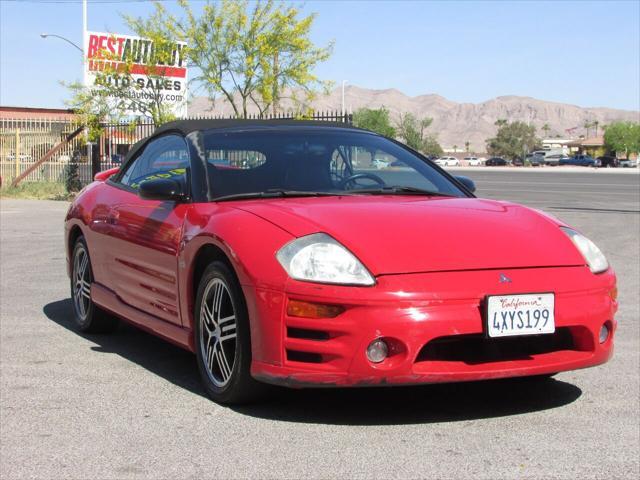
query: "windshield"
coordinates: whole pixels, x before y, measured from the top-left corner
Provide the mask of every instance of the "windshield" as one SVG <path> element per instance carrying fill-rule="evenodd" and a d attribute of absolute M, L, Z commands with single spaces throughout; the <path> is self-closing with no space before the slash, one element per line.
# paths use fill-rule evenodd
<path fill-rule="evenodd" d="M 428 194 L 465 197 L 465 193 L 432 166 L 401 146 L 385 138 L 362 132 L 339 131 L 320 128 L 313 129 L 290 128 L 237 132 L 222 132 L 213 130 L 204 133 L 205 156 L 207 163 L 211 196 L 215 200 L 235 197 L 250 198 L 254 196 L 279 195 L 303 196 L 307 194 L 339 195 L 344 194 Z"/>

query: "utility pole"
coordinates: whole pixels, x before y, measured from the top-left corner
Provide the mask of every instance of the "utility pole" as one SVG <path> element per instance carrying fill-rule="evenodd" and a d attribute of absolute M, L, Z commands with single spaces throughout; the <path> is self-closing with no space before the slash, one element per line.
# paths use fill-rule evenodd
<path fill-rule="evenodd" d="M 345 115 L 345 85 L 347 82 L 348 81 L 344 80 L 342 82 L 342 96 L 341 109 L 341 113 L 344 118 Z"/>

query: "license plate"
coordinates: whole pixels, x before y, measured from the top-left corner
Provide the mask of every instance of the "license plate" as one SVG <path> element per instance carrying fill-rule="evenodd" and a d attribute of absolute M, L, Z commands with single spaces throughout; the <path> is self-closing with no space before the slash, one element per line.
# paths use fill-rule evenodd
<path fill-rule="evenodd" d="M 499 337 L 523 335 L 532 335 L 553 333 L 555 329 L 554 307 L 555 299 L 553 292 L 542 294 L 509 295 L 501 296 L 487 296 L 487 332 L 489 337 Z"/>

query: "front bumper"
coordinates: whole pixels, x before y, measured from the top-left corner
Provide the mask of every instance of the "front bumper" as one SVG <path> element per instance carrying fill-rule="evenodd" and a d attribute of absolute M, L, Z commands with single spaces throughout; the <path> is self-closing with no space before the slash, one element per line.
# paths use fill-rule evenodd
<path fill-rule="evenodd" d="M 452 382 L 547 374 L 593 366 L 606 362 L 613 353 L 613 337 L 616 327 L 615 274 L 611 270 L 595 276 L 585 267 L 561 267 L 525 269 L 430 273 L 379 276 L 375 287 L 341 287 L 290 281 L 284 292 L 256 289 L 249 307 L 252 324 L 253 356 L 251 374 L 261 381 L 290 386 L 342 386 Z M 536 292 L 555 292 L 556 334 L 492 339 L 485 338 L 483 312 L 486 295 L 504 295 Z M 345 311 L 334 319 L 315 319 L 287 316 L 285 307 L 290 299 L 345 306 Z M 378 336 L 387 339 L 392 351 L 386 360 L 377 365 L 366 359 L 366 347 Z M 599 342 L 599 331 L 606 321 L 611 333 L 604 343 Z M 512 278 L 512 283 L 498 283 L 501 272 Z"/>

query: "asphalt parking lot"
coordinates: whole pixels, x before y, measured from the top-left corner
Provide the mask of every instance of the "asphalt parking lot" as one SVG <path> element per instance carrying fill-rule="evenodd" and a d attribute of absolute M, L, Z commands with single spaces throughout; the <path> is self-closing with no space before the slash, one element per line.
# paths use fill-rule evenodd
<path fill-rule="evenodd" d="M 536 383 L 514 380 L 402 388 L 282 391 L 263 404 L 238 408 L 221 407 L 207 399 L 199 383 L 194 356 L 129 326 L 110 336 L 83 336 L 73 330 L 63 248 L 62 222 L 67 205 L 61 202 L 2 200 L 0 204 L 1 253 L 0 316 L 0 478 L 431 478 L 637 478 L 639 473 L 640 409 L 640 303 L 640 175 L 615 173 L 493 172 L 463 170 L 477 182 L 479 196 L 508 199 L 548 211 L 583 231 L 601 247 L 618 273 L 620 306 L 615 356 L 606 366 L 560 374 L 553 379 Z"/>

